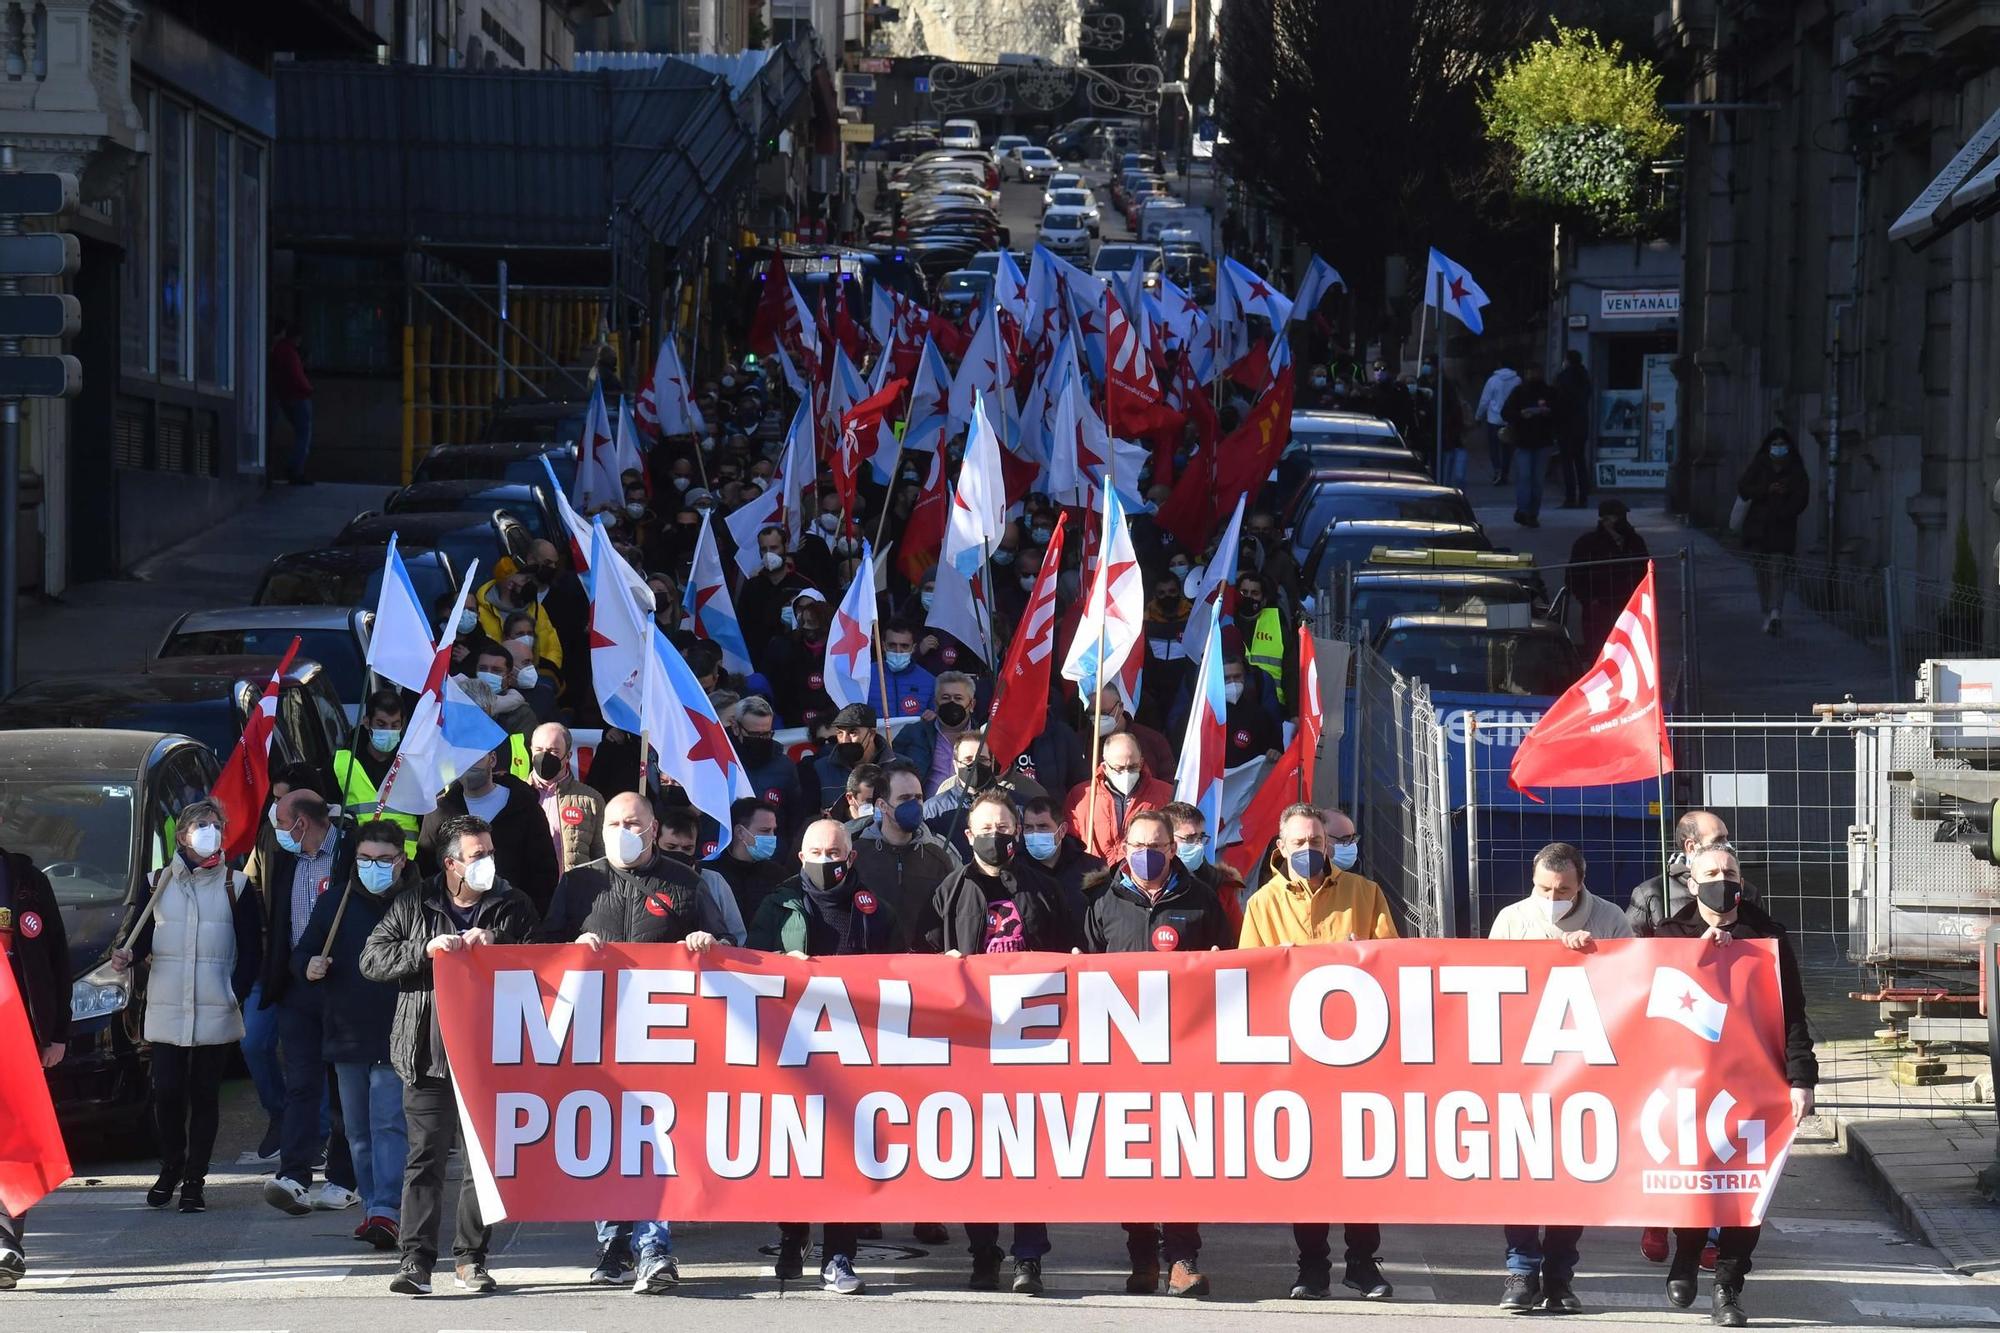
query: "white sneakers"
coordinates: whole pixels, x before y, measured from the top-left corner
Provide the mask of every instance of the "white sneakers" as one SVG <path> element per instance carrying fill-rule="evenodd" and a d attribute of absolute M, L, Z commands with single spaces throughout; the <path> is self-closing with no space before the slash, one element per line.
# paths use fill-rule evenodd
<path fill-rule="evenodd" d="M 324 1181 L 310 1192 L 310 1204 L 313 1209 L 324 1211 L 337 1211 L 357 1206 L 361 1201 L 358 1194 L 330 1181 Z"/>
<path fill-rule="evenodd" d="M 313 1204 L 306 1188 L 294 1181 L 283 1177 L 275 1177 L 265 1182 L 263 1192 L 266 1202 L 291 1216 L 306 1216 L 313 1210 Z"/>

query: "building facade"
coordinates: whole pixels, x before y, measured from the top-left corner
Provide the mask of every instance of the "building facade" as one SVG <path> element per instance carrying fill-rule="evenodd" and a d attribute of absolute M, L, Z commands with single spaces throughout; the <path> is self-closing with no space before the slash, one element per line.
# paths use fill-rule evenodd
<path fill-rule="evenodd" d="M 1800 537 L 1802 556 L 1947 580 L 1971 552 L 1982 584 L 1991 587 L 2000 522 L 1993 505 L 2000 392 L 1992 373 L 2000 304 L 2000 231 L 1974 220 L 1920 250 L 1889 239 L 1888 227 L 2000 105 L 2000 7 L 1961 0 L 1671 0 L 1656 19 L 1668 102 L 1687 103 L 1684 258 L 1678 369 L 1684 442 L 1675 487 L 1697 521 L 1719 526 L 1728 516 L 1739 475 L 1768 430 L 1782 424 L 1796 436 L 1815 485 Z"/>

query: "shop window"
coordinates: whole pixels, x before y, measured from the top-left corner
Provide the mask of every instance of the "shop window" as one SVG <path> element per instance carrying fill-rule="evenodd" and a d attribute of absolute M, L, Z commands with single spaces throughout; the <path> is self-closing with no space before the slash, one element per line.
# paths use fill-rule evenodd
<path fill-rule="evenodd" d="M 157 276 L 157 372 L 164 377 L 187 378 L 190 368 L 185 349 L 186 283 L 189 252 L 187 229 L 189 186 L 186 109 L 162 97 L 159 106 L 159 132 L 154 141 L 157 158 L 159 245 Z"/>

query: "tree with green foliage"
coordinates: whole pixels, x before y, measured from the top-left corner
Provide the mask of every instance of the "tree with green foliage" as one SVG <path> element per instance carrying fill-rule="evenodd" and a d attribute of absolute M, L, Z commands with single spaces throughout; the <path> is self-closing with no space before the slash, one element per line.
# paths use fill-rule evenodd
<path fill-rule="evenodd" d="M 1661 113 L 1658 98 L 1660 76 L 1644 58 L 1626 59 L 1622 42 L 1604 42 L 1594 31 L 1556 24 L 1553 37 L 1537 40 L 1503 69 L 1479 104 L 1489 137 L 1512 150 L 1516 193 L 1526 200 L 1581 214 L 1608 230 L 1631 230 L 1640 223 L 1642 172 L 1673 142 L 1678 130 Z"/>

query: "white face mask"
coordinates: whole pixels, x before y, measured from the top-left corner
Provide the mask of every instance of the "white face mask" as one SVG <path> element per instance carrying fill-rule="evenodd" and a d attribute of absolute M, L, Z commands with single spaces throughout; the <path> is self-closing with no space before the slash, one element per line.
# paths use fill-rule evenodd
<path fill-rule="evenodd" d="M 839 518 L 837 514 L 830 512 L 823 512 L 817 516 L 816 523 L 822 532 L 832 534 L 838 526 Z"/>
<path fill-rule="evenodd" d="M 1234 704 L 1240 701 L 1245 687 L 1242 681 L 1225 682 L 1225 696 L 1228 703 Z"/>
<path fill-rule="evenodd" d="M 877 807 L 872 803 L 860 803 L 852 806 L 853 818 L 860 820 L 874 820 Z"/>
<path fill-rule="evenodd" d="M 491 890 L 496 880 L 497 868 L 491 855 L 486 855 L 466 863 L 464 867 L 463 880 L 465 887 L 475 893 L 483 894 Z"/>
<path fill-rule="evenodd" d="M 770 572 L 776 572 L 784 567 L 784 558 L 781 552 L 774 551 L 765 551 L 761 557 L 761 562 L 764 569 Z"/>
<path fill-rule="evenodd" d="M 189 837 L 189 848 L 198 859 L 206 859 L 216 854 L 222 846 L 222 831 L 218 825 L 202 825 L 191 830 Z"/>
<path fill-rule="evenodd" d="M 532 663 L 519 668 L 516 673 L 516 683 L 519 688 L 526 689 L 533 689 L 538 683 L 538 669 Z"/>
<path fill-rule="evenodd" d="M 1114 733 L 1117 725 L 1117 718 L 1115 714 L 1107 713 L 1100 715 L 1097 724 L 1097 729 L 1100 736 L 1108 736 Z"/>
<path fill-rule="evenodd" d="M 621 826 L 610 831 L 606 844 L 608 858 L 612 865 L 619 868 L 627 868 L 644 861 L 647 851 L 647 841 L 644 834 Z"/>
<path fill-rule="evenodd" d="M 1552 922 L 1559 920 L 1570 913 L 1575 907 L 1576 899 L 1561 900 L 1537 894 L 1536 900 Z"/>
<path fill-rule="evenodd" d="M 1121 794 L 1129 796 L 1136 788 L 1140 781 L 1142 774 L 1139 770 L 1114 771 L 1107 770 L 1107 777 L 1111 785 Z"/>

